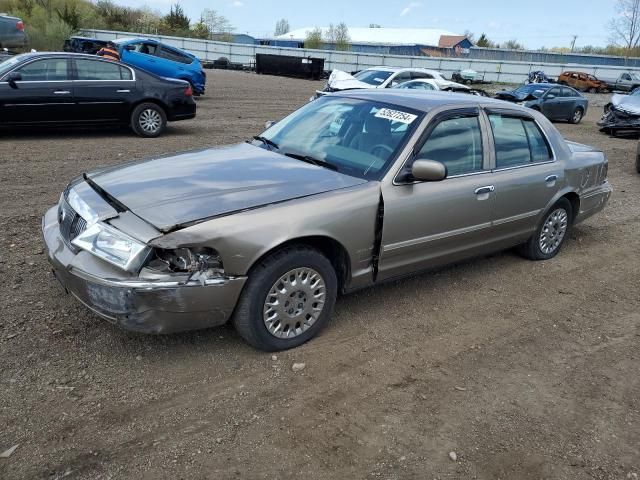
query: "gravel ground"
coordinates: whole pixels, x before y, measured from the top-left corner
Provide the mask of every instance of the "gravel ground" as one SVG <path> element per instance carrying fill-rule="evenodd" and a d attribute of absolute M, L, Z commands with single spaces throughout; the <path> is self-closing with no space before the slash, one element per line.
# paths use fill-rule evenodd
<path fill-rule="evenodd" d="M 0 419 L 0 452 L 18 444 L 10 458 L 0 458 L 0 479 L 159 479 L 297 478 L 468 479 L 631 479 L 640 473 L 640 268 L 640 176 L 633 171 L 634 139 L 613 139 L 599 133 L 595 124 L 608 95 L 591 96 L 591 111 L 580 125 L 557 124 L 567 138 L 603 148 L 610 160 L 609 176 L 616 191 L 606 211 L 575 228 L 561 254 L 552 261 L 533 263 L 508 251 L 338 299 L 332 324 L 314 342 L 276 356 L 252 350 L 228 327 L 187 334 L 156 337 L 127 333 L 97 318 L 60 291 L 51 277 L 40 239 L 40 218 L 72 177 L 97 166 L 181 150 L 240 141 L 259 131 L 266 120 L 279 118 L 304 103 L 321 83 L 236 72 L 212 71 L 208 95 L 200 100 L 197 120 L 174 123 L 161 139 L 141 140 L 125 130 L 1 132 L 0 181 Z M 292 371 L 293 363 L 306 363 L 304 370 Z"/>

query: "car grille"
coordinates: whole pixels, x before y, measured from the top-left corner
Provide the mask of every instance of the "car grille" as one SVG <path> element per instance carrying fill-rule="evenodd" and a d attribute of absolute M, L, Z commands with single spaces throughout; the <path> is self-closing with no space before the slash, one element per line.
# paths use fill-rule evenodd
<path fill-rule="evenodd" d="M 61 235 L 64 241 L 70 246 L 72 241 L 87 228 L 87 221 L 83 218 L 63 199 L 60 203 L 58 210 L 58 219 Z"/>

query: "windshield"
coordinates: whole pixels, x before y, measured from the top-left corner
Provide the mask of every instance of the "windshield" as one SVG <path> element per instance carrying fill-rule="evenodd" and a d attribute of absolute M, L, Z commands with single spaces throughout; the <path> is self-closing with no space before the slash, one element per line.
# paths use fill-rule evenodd
<path fill-rule="evenodd" d="M 355 75 L 354 78 L 365 83 L 376 86 L 380 85 L 386 81 L 393 73 L 392 71 L 372 70 L 364 70 Z"/>
<path fill-rule="evenodd" d="M 638 74 L 630 73 L 632 74 L 629 74 L 632 80 L 640 80 L 640 76 L 636 75 Z"/>
<path fill-rule="evenodd" d="M 263 148 L 272 149 L 280 153 L 311 161 L 348 175 L 368 179 L 380 179 L 384 174 L 419 122 L 423 114 L 408 108 L 377 102 L 326 96 L 309 103 L 264 132 L 261 137 L 269 142 L 254 139 L 254 144 Z"/>
<path fill-rule="evenodd" d="M 11 57 L 6 60 L 0 62 L 0 77 L 1 77 L 10 70 L 24 58 L 21 54 L 17 56 Z"/>
<path fill-rule="evenodd" d="M 513 92 L 519 96 L 532 95 L 538 97 L 540 96 L 550 88 L 550 86 L 542 86 L 538 84 L 531 84 L 525 85 L 520 87 Z"/>

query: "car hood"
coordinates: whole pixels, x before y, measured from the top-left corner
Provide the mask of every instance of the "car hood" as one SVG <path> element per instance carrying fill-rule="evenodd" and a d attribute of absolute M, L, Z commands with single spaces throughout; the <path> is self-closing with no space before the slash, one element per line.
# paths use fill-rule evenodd
<path fill-rule="evenodd" d="M 174 230 L 180 226 L 239 211 L 358 185 L 367 181 L 294 159 L 248 144 L 241 144 L 190 152 L 138 162 L 90 173 L 86 176 L 115 201 L 161 231 L 166 232 Z"/>
<path fill-rule="evenodd" d="M 628 95 L 614 94 L 611 98 L 611 104 L 618 110 L 634 115 L 640 115 L 640 96 L 634 95 Z"/>
<path fill-rule="evenodd" d="M 331 90 L 335 91 L 357 89 L 373 89 L 379 87 L 358 80 L 350 74 L 340 70 L 333 70 L 328 80 L 327 85 Z"/>

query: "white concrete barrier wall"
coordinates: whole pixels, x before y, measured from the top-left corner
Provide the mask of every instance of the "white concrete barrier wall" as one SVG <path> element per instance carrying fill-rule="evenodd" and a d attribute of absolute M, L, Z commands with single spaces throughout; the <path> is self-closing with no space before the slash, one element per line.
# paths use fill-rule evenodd
<path fill-rule="evenodd" d="M 303 49 L 227 43 L 207 40 L 146 34 L 100 30 L 83 30 L 84 35 L 104 40 L 128 37 L 137 37 L 152 38 L 187 51 L 201 59 L 212 61 L 223 57 L 232 62 L 247 65 L 254 65 L 256 53 L 285 55 L 303 57 L 311 56 L 325 59 L 325 70 L 337 69 L 350 72 L 381 65 L 399 67 L 419 67 L 437 70 L 449 78 L 455 72 L 468 68 L 483 74 L 485 81 L 507 83 L 523 83 L 531 71 L 543 70 L 549 76 L 556 77 L 565 70 L 576 70 L 602 77 L 617 78 L 621 72 L 640 72 L 640 68 L 633 68 L 575 64 L 542 63 L 430 57 L 420 56 L 387 55 L 366 53 Z"/>

